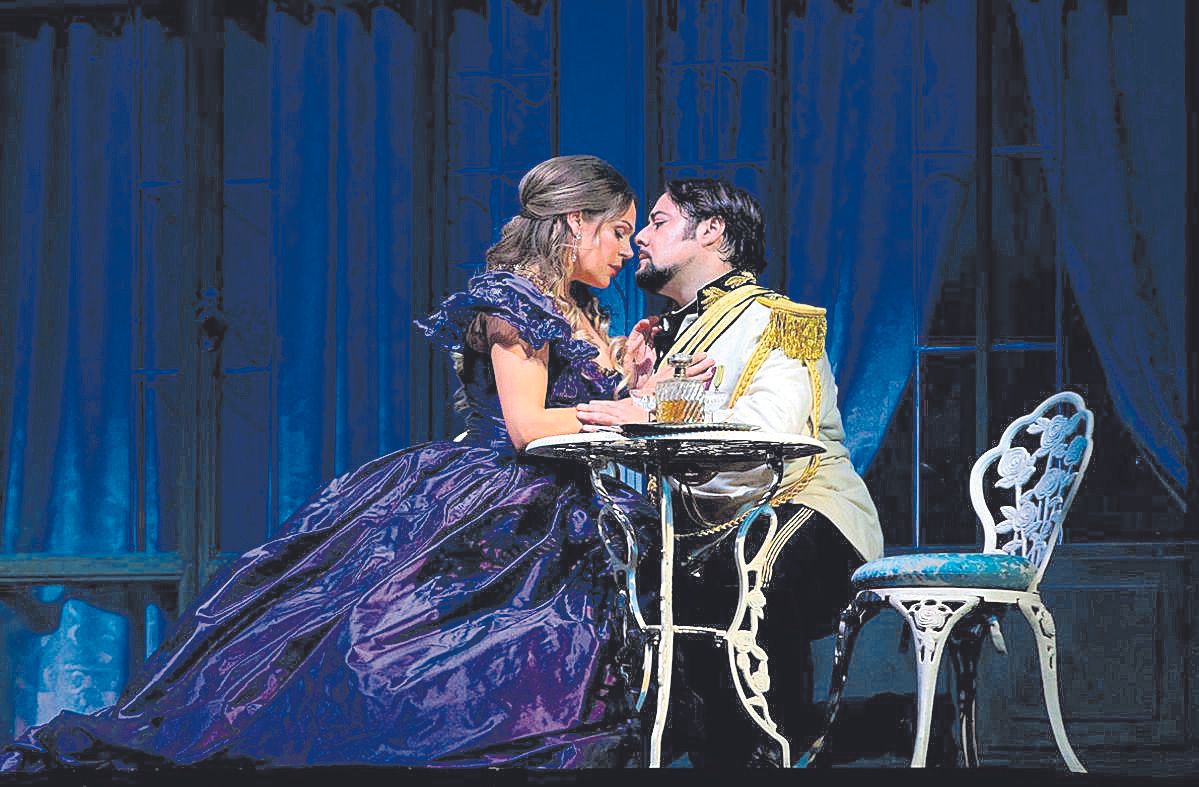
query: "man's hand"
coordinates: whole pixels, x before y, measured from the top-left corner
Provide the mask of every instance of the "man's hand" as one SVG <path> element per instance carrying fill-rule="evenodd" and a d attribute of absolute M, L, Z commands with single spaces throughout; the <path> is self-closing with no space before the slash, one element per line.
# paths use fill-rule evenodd
<path fill-rule="evenodd" d="M 685 372 L 688 379 L 698 379 L 706 385 L 714 378 L 716 361 L 703 352 L 697 352 L 692 357 L 692 362 Z M 647 395 L 652 394 L 657 383 L 673 377 L 673 368 L 664 368 L 644 379 L 644 383 L 640 386 L 629 385 L 630 390 L 634 391 L 639 395 Z"/>
<path fill-rule="evenodd" d="M 653 339 L 662 329 L 659 318 L 655 315 L 640 320 L 635 324 L 627 339 L 623 356 L 622 367 L 629 389 L 645 387 L 645 382 L 653 373 L 656 357 L 653 345 Z"/>
<path fill-rule="evenodd" d="M 631 399 L 611 400 L 596 400 L 575 405 L 576 418 L 584 425 L 585 431 L 588 426 L 612 426 L 627 423 L 646 423 L 649 419 L 649 412 L 638 405 Z"/>

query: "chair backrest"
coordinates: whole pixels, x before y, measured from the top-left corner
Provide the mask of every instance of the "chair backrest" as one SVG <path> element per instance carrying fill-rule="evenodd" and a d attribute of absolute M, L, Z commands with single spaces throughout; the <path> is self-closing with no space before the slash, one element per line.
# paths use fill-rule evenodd
<path fill-rule="evenodd" d="M 1013 421 L 1004 432 L 999 444 L 982 455 L 973 466 L 970 477 L 971 501 L 984 531 L 984 552 L 999 552 L 1023 556 L 1037 566 L 1036 576 L 1029 589 L 1034 590 L 1040 582 L 1059 537 L 1063 523 L 1089 463 L 1093 444 L 1093 417 L 1081 396 L 1072 392 L 1060 392 L 1046 399 L 1031 412 Z M 996 500 L 1009 499 L 1012 504 L 999 506 L 1000 519 L 997 523 L 984 491 L 985 478 L 993 467 L 997 477 L 992 488 L 1003 491 L 992 495 Z"/>

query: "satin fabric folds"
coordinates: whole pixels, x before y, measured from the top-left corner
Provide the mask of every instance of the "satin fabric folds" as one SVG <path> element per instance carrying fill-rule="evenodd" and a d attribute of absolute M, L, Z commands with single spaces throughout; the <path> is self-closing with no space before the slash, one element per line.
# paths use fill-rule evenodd
<path fill-rule="evenodd" d="M 639 748 L 626 684 L 620 666 L 622 611 L 595 524 L 600 506 L 581 467 L 517 457 L 507 439 L 487 357 L 465 343 L 466 329 L 480 312 L 507 320 L 534 347 L 550 346 L 549 405 L 565 406 L 583 399 L 613 397 L 619 378 L 596 365 L 594 347 L 572 337 L 571 327 L 547 298 L 522 277 L 496 271 L 473 278 L 467 291 L 453 295 L 420 326 L 435 343 L 459 356 L 468 427 L 465 440 L 424 443 L 374 460 L 330 483 L 292 515 L 281 536 L 243 555 L 214 578 L 114 706 L 89 717 L 69 712 L 27 732 L 0 755 L 5 770 L 36 770 L 59 765 L 97 765 L 120 768 L 233 760 L 280 766 L 359 763 L 417 766 L 609 766 L 626 764 Z M 629 511 L 648 522 L 654 513 L 628 490 L 622 492 Z"/>

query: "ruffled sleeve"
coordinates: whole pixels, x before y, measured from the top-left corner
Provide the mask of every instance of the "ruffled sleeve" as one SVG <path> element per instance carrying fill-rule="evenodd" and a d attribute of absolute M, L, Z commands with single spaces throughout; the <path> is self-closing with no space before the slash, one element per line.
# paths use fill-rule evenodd
<path fill-rule="evenodd" d="M 522 339 L 536 350 L 551 342 L 561 356 L 593 357 L 596 353 L 587 343 L 573 339 L 569 324 L 554 306 L 550 298 L 535 287 L 528 279 L 512 273 L 496 271 L 481 274 L 471 279 L 466 290 L 452 294 L 443 301 L 439 309 L 425 319 L 414 321 L 435 345 L 454 352 L 461 352 L 465 346 L 467 332 L 477 316 L 481 314 L 496 317 L 511 325 Z M 576 347 L 578 343 L 587 347 Z"/>

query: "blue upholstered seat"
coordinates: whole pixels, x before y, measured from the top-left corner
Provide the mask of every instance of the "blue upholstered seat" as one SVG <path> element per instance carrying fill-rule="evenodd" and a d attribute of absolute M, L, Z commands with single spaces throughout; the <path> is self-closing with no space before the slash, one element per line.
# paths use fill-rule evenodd
<path fill-rule="evenodd" d="M 967 587 L 990 588 L 1023 591 L 1029 587 L 1036 575 L 1037 567 L 1023 556 L 991 553 L 922 553 L 881 558 L 864 564 L 852 576 L 852 582 L 856 590 L 898 587 Z"/>

